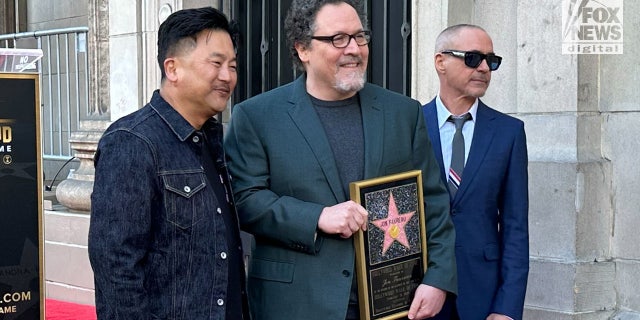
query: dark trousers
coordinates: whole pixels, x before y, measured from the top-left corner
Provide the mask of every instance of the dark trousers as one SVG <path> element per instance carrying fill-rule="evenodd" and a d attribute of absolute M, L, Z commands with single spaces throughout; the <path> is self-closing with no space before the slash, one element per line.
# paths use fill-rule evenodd
<path fill-rule="evenodd" d="M 448 294 L 441 310 L 435 317 L 429 318 L 436 320 L 460 320 L 457 312 L 456 303 L 456 299 L 455 295 Z"/>

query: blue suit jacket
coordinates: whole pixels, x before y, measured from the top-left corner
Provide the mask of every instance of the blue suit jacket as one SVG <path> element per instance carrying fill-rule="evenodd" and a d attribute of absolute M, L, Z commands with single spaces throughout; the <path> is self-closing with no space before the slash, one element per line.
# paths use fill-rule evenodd
<path fill-rule="evenodd" d="M 473 137 L 459 190 L 451 201 L 451 214 L 456 231 L 456 257 L 459 283 L 456 304 L 461 320 L 485 319 L 489 313 L 503 314 L 517 320 L 522 318 L 529 266 L 528 233 L 528 165 L 526 140 L 523 122 L 517 119 L 499 112 L 479 101 Z M 435 99 L 423 107 L 427 128 L 440 169 L 441 179 L 446 184 L 447 178 L 444 171 Z"/>
<path fill-rule="evenodd" d="M 317 230 L 318 218 L 323 208 L 343 202 L 349 199 L 343 187 L 331 148 L 319 118 L 305 89 L 306 76 L 302 76 L 293 82 L 235 105 L 225 139 L 225 143 L 241 227 L 254 235 L 255 241 L 248 273 L 249 302 L 254 320 L 290 319 L 320 320 L 345 318 L 354 271 L 354 247 L 352 239 L 343 239 L 335 235 L 325 234 Z M 449 216 L 449 196 L 439 176 L 438 167 L 429 142 L 419 102 L 368 83 L 359 93 L 364 129 L 364 179 L 416 169 L 422 169 L 428 248 L 428 269 L 423 279 L 424 283 L 452 292 L 456 291 L 453 225 Z"/>

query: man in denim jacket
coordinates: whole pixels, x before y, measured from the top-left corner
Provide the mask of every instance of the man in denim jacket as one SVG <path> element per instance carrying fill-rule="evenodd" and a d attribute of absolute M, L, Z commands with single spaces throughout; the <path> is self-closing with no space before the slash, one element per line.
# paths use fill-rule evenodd
<path fill-rule="evenodd" d="M 158 60 L 162 73 L 161 87 L 143 108 L 117 121 L 109 127 L 100 141 L 95 157 L 96 170 L 89 237 L 89 255 L 95 278 L 95 297 L 98 319 L 247 319 L 241 241 L 221 144 L 222 126 L 212 117 L 224 110 L 237 81 L 235 46 L 227 18 L 215 8 L 203 8 L 176 11 L 158 29 Z"/>

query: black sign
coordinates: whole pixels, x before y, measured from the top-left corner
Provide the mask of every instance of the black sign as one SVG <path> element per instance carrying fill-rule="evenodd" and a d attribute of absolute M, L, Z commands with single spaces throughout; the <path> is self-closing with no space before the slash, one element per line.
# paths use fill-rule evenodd
<path fill-rule="evenodd" d="M 0 73 L 0 294 L 0 320 L 44 319 L 43 308 L 43 241 L 41 224 L 42 218 L 42 158 L 40 150 L 39 123 L 40 119 L 39 104 L 39 74 L 26 74 Z"/>

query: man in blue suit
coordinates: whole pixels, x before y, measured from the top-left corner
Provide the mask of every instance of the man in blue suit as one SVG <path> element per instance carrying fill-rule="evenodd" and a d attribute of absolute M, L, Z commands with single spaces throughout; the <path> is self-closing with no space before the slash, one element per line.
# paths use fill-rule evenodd
<path fill-rule="evenodd" d="M 501 62 L 501 57 L 494 55 L 491 37 L 481 28 L 473 25 L 457 25 L 445 29 L 436 40 L 435 66 L 440 82 L 439 96 L 423 107 L 426 123 L 440 169 L 441 178 L 449 188 L 451 196 L 451 215 L 456 231 L 456 257 L 459 283 L 457 297 L 449 295 L 442 312 L 434 319 L 490 320 L 522 318 L 529 266 L 528 243 L 528 194 L 527 151 L 524 125 L 522 121 L 494 110 L 479 100 L 485 93 L 489 85 L 492 71 L 496 71 Z M 454 172 L 452 160 L 456 158 L 454 138 L 456 127 L 449 117 L 466 117 L 466 113 L 472 116 L 462 127 L 463 140 L 459 144 L 464 168 L 457 174 L 448 174 Z"/>
<path fill-rule="evenodd" d="M 422 170 L 428 247 L 428 269 L 416 291 L 408 316 L 412 319 L 423 319 L 438 314 L 447 294 L 456 290 L 454 231 L 449 215 L 449 196 L 439 176 L 438 167 L 426 131 L 420 102 L 365 82 L 370 36 L 361 2 L 352 0 L 294 0 L 284 24 L 293 59 L 303 74 L 295 81 L 234 106 L 225 142 L 236 203 L 242 228 L 254 235 L 255 241 L 248 273 L 249 303 L 253 320 L 272 319 L 337 320 L 359 319 L 353 235 L 367 227 L 367 211 L 349 198 L 349 182 L 418 169 Z"/>

